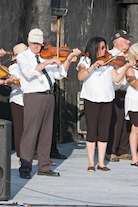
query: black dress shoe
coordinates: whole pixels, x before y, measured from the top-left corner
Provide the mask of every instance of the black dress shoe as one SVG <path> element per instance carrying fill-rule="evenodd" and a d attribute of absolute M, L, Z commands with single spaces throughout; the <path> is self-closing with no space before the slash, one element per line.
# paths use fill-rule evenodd
<path fill-rule="evenodd" d="M 64 155 L 59 154 L 61 153 L 51 153 L 50 156 L 50 158 L 62 159 L 66 159 L 68 158 Z"/>
<path fill-rule="evenodd" d="M 38 172 L 37 175 L 41 175 L 50 176 L 59 176 L 61 175 L 57 172 L 55 172 L 51 170 L 44 172 Z"/>
<path fill-rule="evenodd" d="M 20 172 L 20 178 L 29 179 L 31 179 L 31 177 L 30 173 L 26 172 Z"/>

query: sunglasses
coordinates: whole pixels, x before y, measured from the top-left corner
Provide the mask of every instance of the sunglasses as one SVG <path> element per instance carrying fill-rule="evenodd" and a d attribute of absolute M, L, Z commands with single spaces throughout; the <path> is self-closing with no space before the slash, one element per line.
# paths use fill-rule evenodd
<path fill-rule="evenodd" d="M 103 47 L 98 47 L 103 50 L 108 48 L 106 47 L 108 46 L 101 46 Z"/>

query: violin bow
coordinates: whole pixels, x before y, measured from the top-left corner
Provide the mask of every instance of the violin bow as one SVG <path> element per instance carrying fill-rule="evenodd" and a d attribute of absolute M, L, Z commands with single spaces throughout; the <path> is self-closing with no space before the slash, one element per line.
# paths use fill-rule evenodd
<path fill-rule="evenodd" d="M 57 23 L 57 59 L 59 59 L 59 43 L 60 29 L 60 18 L 58 18 Z"/>
<path fill-rule="evenodd" d="M 0 65 L 0 69 L 8 75 L 11 76 L 11 74 L 5 69 Z"/>
<path fill-rule="evenodd" d="M 104 63 L 105 64 L 101 66 L 103 66 L 115 59 L 120 53 L 124 51 L 124 49 L 118 53 L 110 59 Z"/>

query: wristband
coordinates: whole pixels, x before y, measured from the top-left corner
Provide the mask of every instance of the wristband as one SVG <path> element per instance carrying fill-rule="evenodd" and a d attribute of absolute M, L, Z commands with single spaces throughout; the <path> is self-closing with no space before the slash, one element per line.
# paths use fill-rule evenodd
<path fill-rule="evenodd" d="M 70 64 L 71 62 L 71 61 L 67 59 L 66 59 Z"/>

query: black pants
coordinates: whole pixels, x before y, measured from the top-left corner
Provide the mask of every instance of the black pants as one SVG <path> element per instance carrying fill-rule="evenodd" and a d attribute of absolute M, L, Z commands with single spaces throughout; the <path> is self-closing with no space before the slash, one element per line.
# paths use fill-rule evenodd
<path fill-rule="evenodd" d="M 107 103 L 97 103 L 86 100 L 84 100 L 84 108 L 86 120 L 87 130 L 87 134 L 86 141 L 93 142 L 99 141 L 103 142 L 107 142 L 108 140 L 108 136 L 110 123 L 112 107 L 112 103 L 111 102 Z"/>
<path fill-rule="evenodd" d="M 107 154 L 115 154 L 119 156 L 120 155 L 128 153 L 129 147 L 129 139 L 130 125 L 130 121 L 126 121 L 124 117 L 124 104 L 125 92 L 116 91 L 116 97 L 114 101 L 113 100 L 112 114 L 110 127 L 109 134 L 108 142 L 107 147 Z"/>
<path fill-rule="evenodd" d="M 10 104 L 12 116 L 12 119 L 14 131 L 14 137 L 15 149 L 18 157 L 20 157 L 20 142 L 23 130 L 23 106 L 17 104 L 13 102 L 10 103 Z"/>

